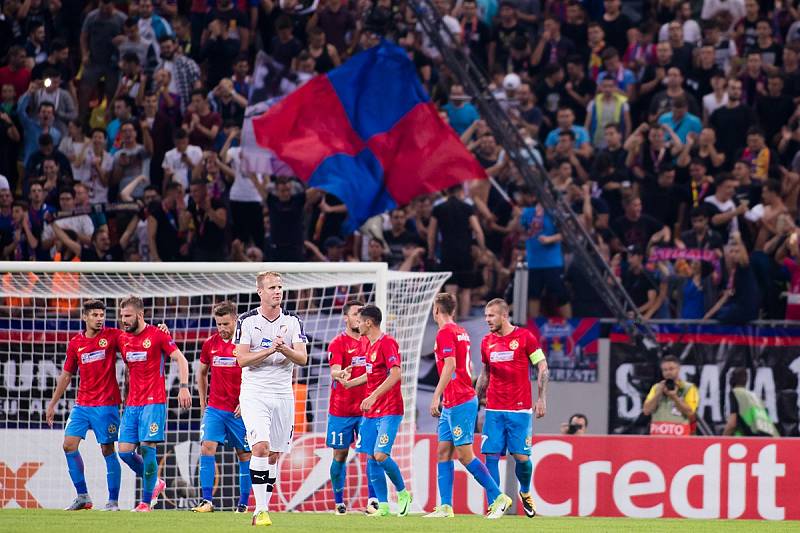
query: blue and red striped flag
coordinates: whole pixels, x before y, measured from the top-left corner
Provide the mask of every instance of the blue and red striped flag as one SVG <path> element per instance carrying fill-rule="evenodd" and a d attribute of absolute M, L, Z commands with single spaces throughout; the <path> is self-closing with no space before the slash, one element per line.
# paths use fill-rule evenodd
<path fill-rule="evenodd" d="M 418 79 L 414 65 L 400 47 L 385 41 L 378 46 L 358 54 L 341 66 L 324 75 L 317 76 L 253 121 L 256 142 L 273 152 L 292 169 L 299 179 L 311 186 L 320 188 L 338 197 L 348 208 L 350 228 L 355 228 L 368 218 L 397 206 L 406 204 L 419 195 L 435 192 L 471 179 L 486 178 L 485 171 L 452 130 L 441 118 Z"/>

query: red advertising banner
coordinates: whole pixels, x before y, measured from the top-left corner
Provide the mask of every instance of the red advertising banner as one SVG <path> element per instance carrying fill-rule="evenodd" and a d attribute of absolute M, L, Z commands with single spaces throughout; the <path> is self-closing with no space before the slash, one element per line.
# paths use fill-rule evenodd
<path fill-rule="evenodd" d="M 534 466 L 533 490 L 539 512 L 545 516 L 622 516 L 642 518 L 664 517 L 783 520 L 800 518 L 800 439 L 679 438 L 640 436 L 542 436 L 534 438 L 532 461 Z M 429 450 L 427 465 L 415 452 L 414 472 L 423 479 L 428 477 L 419 500 L 427 511 L 436 505 L 436 435 L 419 435 L 416 446 Z M 453 499 L 456 513 L 479 513 L 484 507 L 482 488 L 458 465 Z M 421 485 L 418 477 L 413 485 Z M 501 477 L 505 470 L 501 463 Z"/>

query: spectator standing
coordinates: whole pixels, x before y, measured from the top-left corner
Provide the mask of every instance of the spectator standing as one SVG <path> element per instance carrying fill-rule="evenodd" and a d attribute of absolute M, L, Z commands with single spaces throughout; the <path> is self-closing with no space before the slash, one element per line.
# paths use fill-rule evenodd
<path fill-rule="evenodd" d="M 187 132 L 183 128 L 176 130 L 173 139 L 175 147 L 167 152 L 164 157 L 162 165 L 165 179 L 164 186 L 174 181 L 180 183 L 184 190 L 188 188 L 191 181 L 194 169 L 203 160 L 203 151 L 200 147 L 190 144 Z"/>
<path fill-rule="evenodd" d="M 55 108 L 51 102 L 42 102 L 36 109 L 36 114 L 35 118 L 29 114 L 28 108 L 34 93 L 39 89 L 38 82 L 32 82 L 28 91 L 19 100 L 17 106 L 17 113 L 24 130 L 23 137 L 24 146 L 22 158 L 23 163 L 26 167 L 30 158 L 36 150 L 40 136 L 47 134 L 51 136 L 53 144 L 58 144 L 61 139 L 61 133 L 55 126 Z"/>
<path fill-rule="evenodd" d="M 454 272 L 444 288 L 452 294 L 457 294 L 459 319 L 468 317 L 471 306 L 471 291 L 480 284 L 474 273 L 474 261 L 472 255 L 472 243 L 474 237 L 481 251 L 486 250 L 483 232 L 473 207 L 464 201 L 464 189 L 461 184 L 447 189 L 445 201 L 435 206 L 432 212 L 428 235 L 428 257 L 430 261 L 435 260 L 438 241 L 441 261 L 440 270 Z"/>
<path fill-rule="evenodd" d="M 170 72 L 169 84 L 166 89 L 170 93 L 179 95 L 181 112 L 185 111 L 191 99 L 192 91 L 198 87 L 200 80 L 200 68 L 194 60 L 179 53 L 174 36 L 168 35 L 159 40 L 161 61 L 158 66 L 159 69 L 165 69 Z"/>
<path fill-rule="evenodd" d="M 120 127 L 121 137 L 121 148 L 114 153 L 112 171 L 110 183 L 110 188 L 117 193 L 125 188 L 128 184 L 141 175 L 145 175 L 147 180 L 141 181 L 132 193 L 132 197 L 136 199 L 143 197 L 145 187 L 149 181 L 149 167 L 152 150 L 152 143 L 147 128 L 143 128 L 142 134 L 144 144 L 138 144 L 136 137 L 136 127 L 134 121 L 127 121 Z M 111 198 L 116 198 L 114 193 Z"/>
<path fill-rule="evenodd" d="M 12 46 L 8 51 L 7 57 L 8 59 L 8 64 L 0 69 L 0 86 L 8 84 L 13 85 L 17 99 L 24 94 L 25 94 L 29 87 L 31 79 L 31 71 L 27 66 L 25 50 L 19 46 Z"/>
<path fill-rule="evenodd" d="M 519 225 L 525 239 L 527 264 L 529 273 L 528 296 L 528 317 L 536 318 L 540 316 L 541 302 L 544 296 L 554 299 L 562 318 L 570 318 L 572 314 L 567 290 L 564 281 L 564 262 L 561 244 L 562 236 L 556 227 L 554 218 L 544 210 L 544 206 L 527 190 L 523 195 L 526 205 L 520 216 Z"/>
<path fill-rule="evenodd" d="M 234 238 L 238 239 L 246 245 L 251 243 L 263 251 L 265 243 L 265 233 L 263 209 L 263 201 L 267 195 L 267 180 L 262 176 L 251 171 L 245 155 L 240 147 L 229 147 L 234 138 L 239 135 L 238 129 L 234 129 L 229 136 L 221 152 L 221 159 L 231 167 L 235 174 L 230 190 L 229 196 Z"/>
<path fill-rule="evenodd" d="M 207 97 L 206 92 L 201 89 L 197 89 L 192 92 L 191 96 L 192 110 L 187 112 L 184 118 L 183 127 L 188 133 L 189 143 L 199 147 L 204 151 L 213 149 L 214 142 L 222 127 L 222 120 L 219 114 L 211 110 Z"/>
<path fill-rule="evenodd" d="M 304 240 L 305 226 L 303 218 L 303 211 L 306 201 L 306 194 L 303 190 L 293 192 L 293 183 L 282 177 L 275 182 L 274 190 L 269 192 L 266 199 L 269 212 L 269 221 L 270 233 L 273 247 L 271 259 L 275 261 L 304 261 Z"/>
<path fill-rule="evenodd" d="M 98 7 L 88 14 L 85 19 L 81 30 L 80 39 L 82 66 L 81 88 L 79 92 L 79 106 L 82 117 L 87 114 L 90 93 L 95 87 L 100 79 L 105 79 L 105 87 L 106 95 L 110 97 L 115 93 L 118 77 L 118 69 L 115 59 L 115 47 L 112 40 L 122 33 L 124 24 L 127 17 L 121 12 L 115 9 L 112 0 L 100 0 Z"/>
<path fill-rule="evenodd" d="M 195 179 L 190 186 L 190 199 L 186 212 L 191 219 L 190 231 L 187 240 L 189 247 L 189 254 L 192 261 L 223 261 L 227 256 L 224 233 L 227 222 L 227 209 L 221 200 L 212 198 L 208 191 L 207 182 L 202 179 Z"/>

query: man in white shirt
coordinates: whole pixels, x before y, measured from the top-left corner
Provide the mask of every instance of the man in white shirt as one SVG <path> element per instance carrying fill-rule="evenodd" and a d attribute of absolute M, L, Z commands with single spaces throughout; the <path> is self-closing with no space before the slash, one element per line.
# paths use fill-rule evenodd
<path fill-rule="evenodd" d="M 78 241 L 83 245 L 88 245 L 91 241 L 92 235 L 94 231 L 94 226 L 89 216 L 83 213 L 82 215 L 70 216 L 46 224 L 42 233 L 42 248 L 47 249 L 52 247 L 56 238 L 52 225 L 57 224 L 61 229 L 74 231 L 78 237 Z M 65 212 L 72 212 L 75 208 L 75 191 L 71 188 L 64 188 L 59 193 L 59 203 L 60 211 Z"/>
<path fill-rule="evenodd" d="M 294 395 L 292 385 L 294 365 L 306 365 L 308 358 L 306 347 L 307 340 L 300 319 L 293 315 L 284 314 L 281 307 L 283 292 L 282 278 L 278 272 L 260 272 L 256 278 L 257 291 L 261 303 L 259 307 L 241 315 L 238 320 L 234 337 L 237 361 L 242 368 L 242 379 L 240 395 L 241 415 L 247 431 L 247 439 L 252 451 L 250 471 L 256 504 L 252 524 L 258 526 L 272 525 L 267 510 L 277 479 L 277 463 L 280 454 L 290 451 L 293 430 L 294 410 Z"/>
<path fill-rule="evenodd" d="M 191 181 L 193 169 L 203 160 L 203 152 L 201 148 L 197 146 L 189 144 L 188 134 L 184 129 L 178 128 L 173 137 L 175 148 L 167 151 L 164 157 L 162 165 L 165 178 L 164 185 L 174 181 L 180 183 L 186 191 Z"/>
<path fill-rule="evenodd" d="M 264 248 L 265 233 L 263 209 L 263 202 L 266 196 L 267 181 L 264 176 L 251 171 L 247 156 L 240 147 L 226 148 L 230 143 L 227 142 L 221 153 L 221 159 L 233 169 L 235 177 L 229 193 L 230 209 L 233 220 L 233 236 L 246 244 L 251 242 L 260 249 Z M 236 133 L 232 132 L 228 140 Z"/>

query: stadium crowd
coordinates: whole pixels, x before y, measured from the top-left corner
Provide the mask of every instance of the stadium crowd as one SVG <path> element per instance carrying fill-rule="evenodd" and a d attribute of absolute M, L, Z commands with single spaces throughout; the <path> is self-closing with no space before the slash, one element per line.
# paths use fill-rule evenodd
<path fill-rule="evenodd" d="M 417 22 L 415 12 L 406 0 L 319 1 L 227 0 L 3 0 L 0 23 L 0 252 L 5 260 L 246 261 L 386 261 L 397 270 L 451 269 L 459 292 L 461 317 L 474 305 L 505 294 L 518 263 L 528 261 L 530 315 L 609 316 L 609 311 L 560 236 L 552 216 L 541 207 Z M 558 190 L 567 197 L 645 318 L 717 319 L 729 323 L 800 317 L 800 277 L 797 214 L 800 177 L 800 14 L 793 1 L 719 0 L 585 0 L 435 0 L 435 4 L 456 41 L 490 77 L 494 94 L 544 165 Z M 405 47 L 434 103 L 492 178 L 416 200 L 370 221 L 352 235 L 345 234 L 346 207 L 336 198 L 289 178 L 251 172 L 239 143 L 258 49 L 284 67 L 281 76 L 293 88 L 377 42 L 381 34 Z"/>

